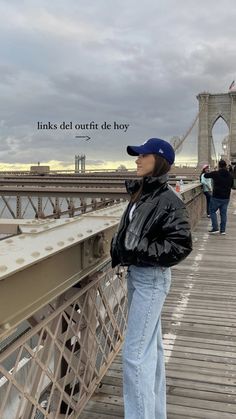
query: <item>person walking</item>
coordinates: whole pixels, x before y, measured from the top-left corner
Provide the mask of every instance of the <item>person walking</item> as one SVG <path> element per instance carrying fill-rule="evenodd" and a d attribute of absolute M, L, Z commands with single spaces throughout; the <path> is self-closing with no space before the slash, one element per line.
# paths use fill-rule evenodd
<path fill-rule="evenodd" d="M 203 192 L 206 198 L 206 203 L 207 217 L 210 217 L 210 203 L 212 192 L 212 183 L 211 179 L 206 179 L 204 176 L 204 174 L 209 172 L 209 165 L 207 164 L 205 164 L 202 169 L 202 171 L 200 175 L 200 181 L 203 186 Z"/>
<path fill-rule="evenodd" d="M 137 174 L 142 179 L 125 180 L 126 189 L 130 196 L 130 201 L 122 216 L 117 230 L 112 239 L 110 251 L 113 268 L 118 265 L 127 266 L 128 312 L 128 319 L 125 340 L 122 353 L 123 367 L 123 390 L 125 419 L 166 419 L 166 384 L 164 351 L 162 339 L 161 316 L 163 305 L 171 285 L 171 271 L 170 267 L 176 265 L 188 256 L 192 250 L 192 239 L 188 213 L 182 200 L 176 192 L 167 184 L 169 170 L 174 162 L 175 156 L 174 149 L 167 141 L 152 137 L 140 146 L 127 146 L 127 153 L 132 156 L 137 156 Z"/>
<path fill-rule="evenodd" d="M 212 227 L 209 233 L 214 234 L 220 233 L 221 234 L 226 234 L 227 212 L 228 205 L 230 200 L 231 189 L 233 186 L 233 178 L 227 169 L 227 165 L 224 160 L 220 160 L 218 164 L 219 170 L 203 174 L 206 179 L 213 179 L 213 191 L 210 203 L 210 214 L 212 225 Z M 219 208 L 220 214 L 220 231 L 219 231 L 217 215 L 216 213 Z"/>

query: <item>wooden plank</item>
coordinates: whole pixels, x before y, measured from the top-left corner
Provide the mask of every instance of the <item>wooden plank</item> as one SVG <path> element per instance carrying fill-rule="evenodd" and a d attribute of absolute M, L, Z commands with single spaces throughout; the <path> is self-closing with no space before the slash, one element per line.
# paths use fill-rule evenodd
<path fill-rule="evenodd" d="M 177 374 L 177 377 L 167 377 L 167 388 L 171 388 L 187 389 L 191 389 L 195 391 L 205 391 L 214 392 L 220 394 L 226 394 L 228 395 L 235 394 L 236 389 L 234 387 L 220 384 L 210 383 L 206 383 L 199 381 L 188 380 L 180 379 Z M 101 382 L 105 385 L 119 387 L 122 389 L 122 379 L 117 377 L 105 376 Z M 102 386 L 101 389 L 102 392 Z"/>
<path fill-rule="evenodd" d="M 187 359 L 183 357 L 181 358 L 177 358 L 171 357 L 171 359 L 170 360 L 166 366 L 166 368 L 178 368 L 182 369 L 184 367 L 188 368 L 207 369 L 214 374 L 219 374 L 223 376 L 227 376 L 231 374 L 233 377 L 236 373 L 236 366 L 235 364 L 231 365 L 227 365 L 224 363 L 207 362 L 201 360 L 197 360 Z M 122 371 L 122 363 L 119 363 L 113 362 L 110 368 L 110 371 Z"/>
<path fill-rule="evenodd" d="M 220 357 L 229 358 L 236 361 L 236 352 L 229 352 L 225 351 L 223 352 L 205 348 L 201 349 L 202 348 L 198 348 L 186 346 L 180 346 L 177 344 L 175 344 L 174 347 L 176 351 L 183 352 L 191 352 L 192 354 L 196 353 L 197 354 L 210 355 L 214 355 Z M 164 344 L 165 348 L 165 350 L 172 349 L 172 345 Z"/>
<path fill-rule="evenodd" d="M 227 375 L 231 373 L 234 375 L 236 374 L 236 365 L 234 364 L 230 364 L 230 365 L 223 363 L 209 362 L 201 360 L 197 360 L 182 358 L 176 358 L 172 356 L 166 367 L 166 368 L 170 368 L 171 366 L 176 365 L 176 367 L 182 368 L 183 365 L 187 366 L 185 367 L 207 368 L 214 372 L 216 372 L 220 374 Z M 112 368 L 113 370 L 113 366 L 112 364 Z"/>
<path fill-rule="evenodd" d="M 190 380 L 184 380 L 177 376 L 176 378 L 174 377 L 167 377 L 167 386 L 174 388 L 192 389 L 197 392 L 198 391 L 203 391 L 216 393 L 220 394 L 235 395 L 236 390 L 235 387 L 220 384 L 199 382 L 198 381 Z"/>
<path fill-rule="evenodd" d="M 229 403 L 234 404 L 235 408 L 236 406 L 236 395 L 215 393 L 208 390 L 209 391 L 198 390 L 186 388 L 174 387 L 169 387 L 167 390 L 167 394 L 175 395 L 184 397 L 185 398 L 194 398 L 198 400 L 198 407 L 199 405 L 199 400 L 206 400 L 214 402 L 219 402 L 229 404 Z M 223 411 L 225 410 L 225 406 L 223 406 Z M 203 407 L 202 404 L 201 402 L 201 407 Z M 171 405 L 171 401 L 169 401 L 170 403 Z"/>
<path fill-rule="evenodd" d="M 181 414 L 182 415 L 175 414 L 168 412 L 168 419 L 183 419 L 183 415 Z M 191 419 L 197 419 L 197 417 L 193 416 L 191 416 Z"/>
<path fill-rule="evenodd" d="M 208 306 L 208 309 L 204 309 L 200 308 L 196 309 L 187 307 L 187 309 L 181 308 L 178 310 L 178 314 L 184 313 L 184 314 L 188 315 L 197 316 L 201 315 L 202 317 L 206 315 L 210 318 L 217 319 L 221 319 L 223 318 L 227 320 L 227 319 L 231 319 L 235 320 L 236 316 L 236 310 L 230 310 L 230 313 L 229 310 L 222 310 L 210 309 Z M 165 304 L 164 310 L 163 308 L 162 313 L 171 314 L 169 310 L 169 306 Z"/>
<path fill-rule="evenodd" d="M 236 384 L 236 376 L 235 371 L 227 371 L 221 370 L 214 368 L 206 368 L 203 366 L 198 366 L 179 364 L 169 362 L 166 369 L 168 374 L 169 371 L 179 371 L 193 374 L 196 373 L 200 374 L 202 376 L 202 380 L 206 380 L 204 378 L 209 376 L 219 378 L 219 380 L 224 379 L 232 379 L 231 385 L 232 385 Z"/>
<path fill-rule="evenodd" d="M 194 331 L 205 333 L 209 336 L 209 334 L 214 334 L 215 336 L 219 335 L 230 336 L 236 337 L 236 328 L 230 327 L 215 326 L 211 326 L 211 330 L 208 329 L 210 328 L 206 325 L 199 325 L 193 324 L 190 322 L 184 322 L 182 318 L 181 321 L 181 332 L 184 330 L 192 332 L 194 327 Z M 177 319 L 172 321 L 166 321 L 163 318 L 162 322 L 163 326 L 170 332 L 170 331 L 175 329 L 179 329 L 179 323 Z"/>
<path fill-rule="evenodd" d="M 122 377 L 118 377 L 118 378 L 116 377 L 105 375 L 102 380 L 102 384 L 106 384 L 112 386 L 122 387 Z"/>
<path fill-rule="evenodd" d="M 178 333 L 178 337 L 171 337 L 171 335 L 167 335 L 169 336 L 167 337 L 164 336 L 164 342 L 169 342 L 174 341 L 172 342 L 178 341 L 178 344 L 183 344 L 185 346 L 186 342 L 194 344 L 195 348 L 197 344 L 205 346 L 212 345 L 222 346 L 220 347 L 224 348 L 225 346 L 229 348 L 229 350 L 235 350 L 236 344 L 236 340 L 234 341 L 225 339 L 221 340 L 202 338 L 198 336 L 185 336 Z M 120 355 L 115 358 L 116 363 L 118 359 L 122 359 Z"/>
<path fill-rule="evenodd" d="M 201 405 L 201 409 L 203 409 L 220 412 L 230 413 L 232 419 L 232 415 L 236 417 L 236 404 L 224 403 L 220 403 L 222 402 L 208 400 L 177 396 L 167 395 L 167 403 L 170 405 L 178 405 L 186 407 L 197 408 Z"/>
<path fill-rule="evenodd" d="M 205 355 L 196 353 L 189 352 L 185 351 L 179 352 L 174 349 L 170 351 L 165 350 L 166 357 L 168 354 L 172 357 L 179 358 L 183 358 L 183 355 L 186 359 L 201 360 L 204 362 L 206 361 L 219 363 L 223 363 L 226 365 L 231 364 L 229 365 L 233 365 L 235 364 L 235 360 L 224 357 L 224 355 L 222 352 L 222 356 Z"/>
<path fill-rule="evenodd" d="M 124 412 L 123 403 L 123 398 L 121 397 L 115 396 L 117 397 L 110 396 L 110 398 L 107 398 L 108 402 L 102 402 L 102 397 L 99 399 L 95 393 L 92 398 L 85 407 L 86 408 L 82 411 L 87 413 L 91 412 L 95 412 L 101 414 L 106 414 L 106 415 L 110 414 L 113 419 L 114 416 L 123 417 Z"/>
<path fill-rule="evenodd" d="M 183 337 L 183 335 L 187 337 L 200 337 L 201 339 L 208 338 L 215 339 L 219 341 L 223 341 L 230 340 L 231 342 L 235 342 L 235 337 L 230 335 L 218 334 L 210 333 L 206 331 L 208 330 L 194 330 L 190 328 L 186 328 L 186 327 L 181 325 L 181 329 L 176 323 L 173 326 L 172 324 L 170 329 L 168 329 L 165 325 L 163 328 L 163 335 L 167 333 L 170 334 L 175 334 L 177 338 L 180 333 Z M 162 321 L 162 325 L 163 327 L 163 323 Z"/>
<path fill-rule="evenodd" d="M 102 414 L 98 413 L 89 411 L 88 412 L 84 411 L 80 414 L 79 419 L 118 419 L 123 418 L 123 414 L 122 414 L 118 416 L 113 416 L 115 415 L 108 413 L 109 414 L 100 413 Z"/>
<path fill-rule="evenodd" d="M 187 380 L 193 380 L 203 382 L 201 381 L 212 383 L 234 386 L 236 385 L 236 376 L 232 377 L 230 377 L 214 376 L 213 373 L 210 377 L 208 374 L 202 374 L 199 372 L 192 372 L 184 371 L 181 369 L 176 370 L 174 369 L 167 369 L 166 372 L 166 376 L 169 377 L 177 377 L 184 378 Z M 122 372 L 120 371 L 113 371 L 109 369 L 107 372 L 106 376 L 112 376 L 110 377 L 121 379 L 122 377 Z"/>
<path fill-rule="evenodd" d="M 228 319 L 216 318 L 207 318 L 199 314 L 199 316 L 192 316 L 192 317 L 186 313 L 182 318 L 179 313 L 174 313 L 171 315 L 162 317 L 166 320 L 166 321 L 171 320 L 177 321 L 181 319 L 181 322 L 192 323 L 194 323 L 194 325 L 198 325 L 198 324 L 210 326 L 210 331 L 215 325 L 218 329 L 218 326 L 228 327 L 231 328 L 235 328 L 236 326 L 236 320 L 234 321 Z"/>
<path fill-rule="evenodd" d="M 208 410 L 204 408 L 204 409 L 178 405 L 171 404 L 167 404 L 167 415 L 168 419 L 169 419 L 169 415 L 173 413 L 181 415 L 182 418 L 185 418 L 192 419 L 194 415 L 194 417 L 204 419 L 233 419 L 233 417 L 232 413 L 218 412 L 215 410 Z M 199 404 L 200 406 L 200 401 Z"/>
<path fill-rule="evenodd" d="M 103 383 L 100 389 L 100 392 L 104 394 L 110 394 L 116 396 L 122 397 L 123 395 L 123 391 L 122 386 L 112 385 Z"/>
<path fill-rule="evenodd" d="M 235 379 L 229 378 L 211 376 L 207 375 L 203 375 L 199 373 L 195 372 L 193 373 L 183 372 L 179 370 L 167 370 L 166 372 L 166 376 L 168 377 L 183 378 L 181 379 L 192 380 L 208 383 L 219 384 L 230 386 L 235 386 L 236 384 L 236 376 Z M 118 375 L 112 374 L 113 378 L 115 376 L 119 378 L 119 374 L 115 373 Z"/>

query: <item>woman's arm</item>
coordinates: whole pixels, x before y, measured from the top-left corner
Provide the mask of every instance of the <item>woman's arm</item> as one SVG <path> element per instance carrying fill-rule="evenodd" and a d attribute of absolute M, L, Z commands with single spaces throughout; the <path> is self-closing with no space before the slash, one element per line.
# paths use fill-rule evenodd
<path fill-rule="evenodd" d="M 163 266 L 172 266 L 177 264 L 188 256 L 192 250 L 192 239 L 188 213 L 185 207 L 173 209 L 165 213 L 161 220 L 162 226 L 156 229 L 160 232 L 150 243 L 147 237 L 143 238 L 137 246 L 137 260 L 140 262 L 148 262 L 152 264 L 159 264 Z"/>

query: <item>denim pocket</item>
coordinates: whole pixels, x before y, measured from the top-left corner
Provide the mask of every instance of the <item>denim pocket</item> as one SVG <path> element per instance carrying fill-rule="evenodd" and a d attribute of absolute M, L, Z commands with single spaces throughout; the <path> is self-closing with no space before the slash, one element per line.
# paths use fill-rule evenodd
<path fill-rule="evenodd" d="M 156 287 L 161 290 L 167 295 L 169 292 L 171 284 L 171 270 L 169 267 L 159 266 L 158 267 L 156 271 Z"/>

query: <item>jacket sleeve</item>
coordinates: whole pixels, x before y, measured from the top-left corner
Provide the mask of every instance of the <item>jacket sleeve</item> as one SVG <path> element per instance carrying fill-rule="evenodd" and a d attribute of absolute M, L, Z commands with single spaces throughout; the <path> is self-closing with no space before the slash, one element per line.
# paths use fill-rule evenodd
<path fill-rule="evenodd" d="M 165 212 L 157 224 L 161 222 L 161 226 L 156 225 L 156 235 L 149 243 L 147 236 L 141 240 L 137 247 L 137 260 L 155 265 L 155 264 L 159 264 L 163 266 L 169 267 L 177 264 L 187 257 L 192 250 L 192 239 L 188 213 L 185 207 L 172 209 Z M 153 227 L 155 228 L 155 223 Z"/>
<path fill-rule="evenodd" d="M 210 192 L 211 190 L 210 184 L 211 180 L 209 180 L 210 178 L 207 179 L 205 176 L 205 174 L 202 174 L 201 178 L 201 182 L 203 186 L 204 184 L 208 189 Z"/>
<path fill-rule="evenodd" d="M 217 173 L 213 171 L 211 172 L 205 173 L 204 176 L 206 179 L 209 178 L 210 178 L 214 179 L 215 177 L 215 173 Z"/>

